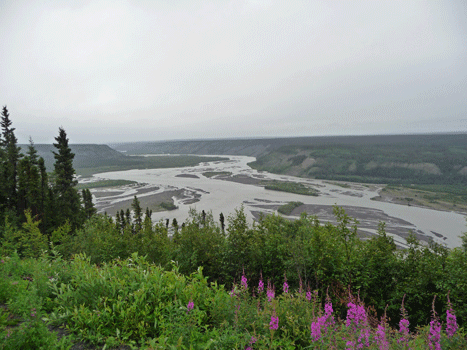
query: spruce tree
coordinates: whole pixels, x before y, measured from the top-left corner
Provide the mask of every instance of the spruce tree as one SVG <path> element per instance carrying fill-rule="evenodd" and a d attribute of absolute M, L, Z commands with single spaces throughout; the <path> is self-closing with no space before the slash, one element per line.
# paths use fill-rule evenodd
<path fill-rule="evenodd" d="M 61 126 L 59 129 L 59 136 L 54 139 L 58 142 L 53 144 L 57 148 L 58 152 L 53 152 L 55 160 L 54 168 L 55 168 L 54 190 L 56 197 L 56 206 L 57 204 L 59 222 L 63 223 L 68 220 L 73 229 L 75 229 L 81 225 L 82 221 L 80 197 L 75 187 L 77 183 L 75 176 L 75 172 L 73 165 L 74 154 L 68 144 L 68 139 L 65 131 Z"/>
<path fill-rule="evenodd" d="M 25 209 L 30 209 L 30 213 L 34 219 L 38 215 L 41 202 L 40 198 L 41 194 L 41 188 L 40 171 L 38 166 L 37 153 L 31 138 L 29 144 L 27 155 L 19 160 L 18 165 L 18 179 L 17 188 L 18 208 L 20 216 L 25 218 L 24 213 Z"/>
<path fill-rule="evenodd" d="M 131 206 L 133 210 L 134 214 L 135 232 L 137 233 L 141 231 L 142 227 L 142 209 L 139 201 L 136 195 L 134 198 L 133 202 Z"/>
<path fill-rule="evenodd" d="M 3 149 L 2 179 L 4 184 L 3 188 L 7 210 L 9 209 L 12 214 L 16 214 L 18 205 L 17 200 L 17 170 L 18 162 L 21 156 L 20 151 L 20 147 L 17 146 L 17 139 L 14 133 L 15 128 L 11 128 L 12 122 L 10 119 L 8 111 L 6 106 L 4 106 L 1 115 L 0 125 L 2 129 L 2 133 L 1 146 Z"/>
<path fill-rule="evenodd" d="M 84 211 L 86 219 L 88 219 L 92 217 L 97 211 L 92 201 L 92 195 L 89 189 L 83 189 L 82 191 L 82 195 L 84 206 Z"/>
<path fill-rule="evenodd" d="M 222 231 L 224 232 L 225 228 L 225 219 L 223 214 L 221 211 L 220 216 L 220 222 Z"/>

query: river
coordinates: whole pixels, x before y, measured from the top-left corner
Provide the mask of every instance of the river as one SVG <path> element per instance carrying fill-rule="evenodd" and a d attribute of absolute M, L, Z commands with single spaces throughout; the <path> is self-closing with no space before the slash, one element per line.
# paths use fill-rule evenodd
<path fill-rule="evenodd" d="M 177 219 L 180 224 L 188 218 L 190 207 L 199 210 L 212 211 L 214 218 L 218 219 L 221 212 L 227 217 L 243 204 L 248 219 L 252 222 L 258 211 L 269 213 L 274 212 L 277 206 L 292 201 L 299 201 L 305 204 L 304 208 L 311 210 L 311 214 L 316 214 L 321 221 L 332 221 L 332 206 L 336 204 L 343 207 L 360 221 L 359 228 L 364 232 L 372 234 L 376 232 L 377 223 L 381 220 L 386 222 L 388 232 L 400 246 L 404 246 L 405 238 L 410 229 L 421 238 L 426 240 L 430 238 L 449 247 L 461 246 L 460 235 L 467 230 L 465 216 L 457 213 L 370 200 L 378 195 L 378 186 L 354 184 L 349 188 L 344 188 L 328 181 L 309 179 L 259 172 L 249 167 L 247 163 L 254 161 L 254 157 L 221 155 L 229 158 L 229 161 L 202 163 L 196 166 L 180 168 L 129 170 L 96 174 L 95 177 L 106 179 L 124 179 L 159 186 L 158 192 L 179 189 L 185 190 L 185 196 L 172 198 L 179 208 L 173 211 L 153 213 L 153 220 Z M 209 171 L 230 172 L 234 175 L 240 175 L 244 178 L 301 182 L 312 186 L 321 192 L 318 197 L 268 190 L 261 186 L 206 177 L 202 174 Z M 198 202 L 187 204 L 192 197 L 197 197 Z"/>

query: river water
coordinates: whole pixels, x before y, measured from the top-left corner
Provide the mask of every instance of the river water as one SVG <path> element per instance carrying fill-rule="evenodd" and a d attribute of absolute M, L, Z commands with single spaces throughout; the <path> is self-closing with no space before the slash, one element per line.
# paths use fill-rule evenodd
<path fill-rule="evenodd" d="M 221 212 L 227 217 L 243 204 L 248 219 L 252 222 L 254 218 L 254 213 L 260 211 L 268 213 L 275 212 L 274 207 L 292 201 L 302 201 L 308 208 L 318 208 L 313 212 L 322 221 L 333 220 L 329 216 L 333 205 L 342 206 L 355 215 L 366 233 L 375 233 L 378 222 L 383 219 L 387 224 L 387 232 L 392 235 L 399 245 L 404 246 L 406 234 L 410 230 L 417 232 L 419 236 L 432 239 L 449 247 L 461 246 L 460 235 L 467 230 L 465 216 L 457 213 L 370 200 L 378 195 L 377 186 L 354 185 L 349 189 L 322 180 L 306 179 L 255 171 L 246 164 L 255 161 L 254 157 L 221 155 L 229 158 L 229 161 L 223 161 L 204 163 L 191 167 L 178 168 L 131 170 L 96 174 L 95 177 L 107 179 L 124 179 L 159 186 L 158 192 L 166 190 L 186 189 L 184 198 L 174 198 L 175 204 L 180 208 L 174 211 L 153 213 L 153 220 L 176 219 L 180 223 L 186 220 L 191 209 L 211 211 L 216 220 Z M 320 196 L 316 197 L 269 190 L 260 186 L 205 177 L 202 173 L 208 171 L 224 171 L 254 179 L 293 181 L 311 185 L 320 191 Z M 191 204 L 186 203 L 195 195 L 200 200 Z"/>

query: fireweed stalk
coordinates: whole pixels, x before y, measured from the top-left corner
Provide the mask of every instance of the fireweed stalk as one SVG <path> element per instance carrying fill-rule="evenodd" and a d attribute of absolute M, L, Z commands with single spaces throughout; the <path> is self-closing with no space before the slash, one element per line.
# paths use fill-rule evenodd
<path fill-rule="evenodd" d="M 448 302 L 448 308 L 446 312 L 447 316 L 447 320 L 446 331 L 447 337 L 450 338 L 455 334 L 458 328 L 456 317 L 452 308 L 452 304 L 451 304 L 449 296 L 449 291 L 447 296 Z"/>
<path fill-rule="evenodd" d="M 379 348 L 379 350 L 389 350 L 389 343 L 386 337 L 386 309 L 383 316 L 381 319 L 381 322 L 382 323 L 378 324 L 375 336 L 375 340 Z"/>
<path fill-rule="evenodd" d="M 364 306 L 360 304 L 358 299 L 356 302 L 350 301 L 347 305 L 349 308 L 347 312 L 346 327 L 350 329 L 350 332 L 357 333 L 357 329 L 360 329 L 357 344 L 354 343 L 353 347 L 356 345 L 358 349 L 363 348 L 363 346 L 369 347 L 369 342 L 370 332 L 366 312 Z"/>
<path fill-rule="evenodd" d="M 245 275 L 244 271 L 243 269 L 243 273 L 241 279 L 241 285 L 242 289 L 247 290 L 248 288 L 247 279 Z"/>
<path fill-rule="evenodd" d="M 408 339 L 409 333 L 409 324 L 410 324 L 407 318 L 407 312 L 404 306 L 405 293 L 404 296 L 402 300 L 401 311 L 401 319 L 399 323 L 399 331 L 400 337 L 397 341 L 397 343 L 403 345 L 401 346 L 407 347 L 408 345 L 409 337 Z"/>
<path fill-rule="evenodd" d="M 273 298 L 274 300 L 275 294 L 274 288 L 275 287 L 271 286 L 270 280 L 268 278 L 267 295 L 268 301 L 271 302 Z"/>
<path fill-rule="evenodd" d="M 317 321 L 312 322 L 311 327 L 311 337 L 313 342 L 317 341 L 321 338 L 322 334 L 322 329 L 326 335 L 328 331 L 328 327 L 332 326 L 335 322 L 332 314 L 333 312 L 332 304 L 328 295 L 326 301 L 325 307 L 325 311 L 324 316 L 318 317 Z"/>
<path fill-rule="evenodd" d="M 284 278 L 283 291 L 286 295 L 287 294 L 289 290 L 289 286 L 287 282 L 287 278 L 285 272 L 284 274 Z"/>
<path fill-rule="evenodd" d="M 260 274 L 260 278 L 258 286 L 258 293 L 262 293 L 264 290 L 264 284 L 262 275 L 262 271 Z"/>
<path fill-rule="evenodd" d="M 428 339 L 429 344 L 429 348 L 432 350 L 441 350 L 440 340 L 441 332 L 441 325 L 436 314 L 436 312 L 434 306 L 436 295 L 433 300 L 432 307 L 432 319 L 430 323 L 430 329 Z"/>

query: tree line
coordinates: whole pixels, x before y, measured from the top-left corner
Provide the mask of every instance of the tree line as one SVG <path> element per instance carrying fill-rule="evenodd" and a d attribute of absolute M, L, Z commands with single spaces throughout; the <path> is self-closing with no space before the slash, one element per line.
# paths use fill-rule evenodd
<path fill-rule="evenodd" d="M 92 196 L 88 188 L 79 193 L 75 187 L 77 182 L 73 165 L 74 154 L 69 147 L 67 135 L 63 127 L 59 127 L 59 133 L 53 145 L 56 149 L 53 153 L 55 158 L 54 169 L 52 173 L 47 172 L 43 158 L 38 156 L 32 138 L 24 154 L 19 146 L 8 110 L 5 105 L 1 111 L 0 158 L 0 239 L 17 240 L 23 240 L 26 245 L 30 244 L 35 232 L 39 231 L 50 239 L 55 231 L 66 224 L 71 233 L 82 226 L 87 218 L 91 217 L 96 211 L 92 202 Z M 17 229 L 23 229 L 24 233 L 23 237 L 13 237 L 7 235 Z M 47 248 L 46 241 L 41 241 L 40 246 Z"/>

